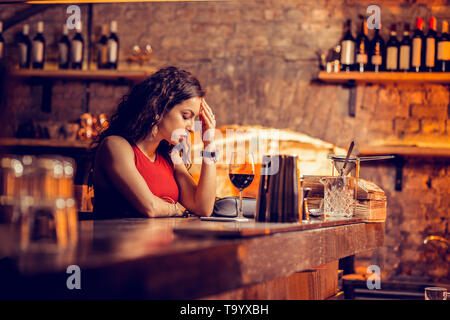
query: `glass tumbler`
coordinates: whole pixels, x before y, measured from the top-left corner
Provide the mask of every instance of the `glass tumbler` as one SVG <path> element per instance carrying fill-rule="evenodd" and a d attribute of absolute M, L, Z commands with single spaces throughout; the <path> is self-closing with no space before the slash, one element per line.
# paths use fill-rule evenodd
<path fill-rule="evenodd" d="M 25 182 L 23 190 L 27 190 L 21 198 L 21 213 L 17 222 L 20 230 L 20 249 L 24 251 L 28 251 L 51 252 L 63 250 L 72 247 L 76 244 L 78 236 L 78 226 L 76 206 L 73 197 L 73 183 L 74 163 L 71 159 L 58 156 L 48 155 L 33 158 L 32 161 L 27 161 L 25 168 L 31 168 L 24 171 Z"/>
<path fill-rule="evenodd" d="M 425 300 L 447 300 L 447 289 L 442 287 L 429 287 L 425 288 Z"/>
<path fill-rule="evenodd" d="M 355 211 L 356 199 L 355 184 L 356 186 L 356 179 L 352 177 L 342 176 L 340 177 L 323 177 L 319 180 L 324 186 L 324 213 L 325 217 L 341 217 L 348 218 L 352 217 Z"/>

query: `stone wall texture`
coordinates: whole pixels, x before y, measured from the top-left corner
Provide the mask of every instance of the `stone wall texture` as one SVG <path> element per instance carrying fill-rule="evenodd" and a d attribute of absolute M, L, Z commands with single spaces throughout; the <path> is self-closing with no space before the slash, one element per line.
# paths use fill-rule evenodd
<path fill-rule="evenodd" d="M 448 85 L 434 84 L 397 84 L 361 85 L 356 88 L 356 117 L 348 117 L 349 90 L 341 86 L 321 84 L 314 81 L 318 71 L 317 52 L 326 52 L 340 40 L 344 21 L 350 17 L 355 23 L 359 14 L 364 14 L 372 1 L 340 0 L 247 0 L 238 1 L 114 4 L 93 5 L 94 42 L 101 24 L 117 19 L 119 27 L 121 68 L 129 68 L 125 61 L 133 45 L 152 44 L 153 50 L 151 67 L 175 65 L 185 68 L 197 76 L 207 91 L 207 100 L 214 110 L 219 126 L 233 124 L 262 126 L 295 130 L 346 148 L 352 139 L 357 140 L 356 153 L 359 146 L 376 143 L 407 144 L 441 147 L 450 147 L 450 97 Z M 388 198 L 388 217 L 386 223 L 386 240 L 383 248 L 358 256 L 357 264 L 363 267 L 370 264 L 379 264 L 386 279 L 403 276 L 450 282 L 450 255 L 438 245 L 423 245 L 423 239 L 429 235 L 438 235 L 449 239 L 450 193 L 450 164 L 448 159 L 422 158 L 406 158 L 402 191 L 394 191 L 395 167 L 388 163 L 362 165 L 361 177 L 375 182 L 386 191 Z M 86 84 L 81 82 L 57 82 L 53 89 L 52 113 L 40 111 L 39 88 L 18 83 L 9 90 L 6 133 L 12 135 L 20 122 L 30 119 L 41 121 L 74 121 L 86 110 Z M 450 3 L 443 0 L 386 0 L 377 2 L 381 9 L 382 24 L 386 27 L 392 23 L 409 22 L 414 28 L 416 16 L 422 16 L 427 20 L 432 15 L 436 16 L 439 26 L 443 19 L 450 20 Z M 68 17 L 65 4 L 51 8 L 25 21 L 31 24 L 32 36 L 38 20 L 45 22 L 49 61 L 57 61 L 56 45 L 62 25 Z M 128 91 L 128 86 L 98 83 L 92 83 L 90 89 L 89 111 L 95 114 L 113 111 L 121 96 Z M 15 35 L 21 28 L 23 22 L 4 32 L 9 56 L 13 58 L 17 50 L 12 43 Z M 0 19 L 5 19 L 24 9 L 25 5 L 2 5 L 0 12 Z M 81 20 L 87 24 L 88 6 L 81 5 Z M 385 27 L 381 32 L 386 40 L 388 32 Z M 359 29 L 359 22 L 354 24 L 354 35 Z M 89 37 L 84 27 L 84 38 Z"/>

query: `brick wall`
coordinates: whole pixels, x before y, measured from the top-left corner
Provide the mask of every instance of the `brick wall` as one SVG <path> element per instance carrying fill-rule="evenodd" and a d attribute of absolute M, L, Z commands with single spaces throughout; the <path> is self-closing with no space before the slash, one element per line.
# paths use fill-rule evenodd
<path fill-rule="evenodd" d="M 348 88 L 311 82 L 316 76 L 318 69 L 316 51 L 325 52 L 337 43 L 342 34 L 342 26 L 347 17 L 355 20 L 373 1 L 249 0 L 230 2 L 109 4 L 95 5 L 93 9 L 94 30 L 113 19 L 118 21 L 119 29 L 121 66 L 126 66 L 125 60 L 134 44 L 143 45 L 150 43 L 153 47 L 152 65 L 157 67 L 173 64 L 186 68 L 196 74 L 207 90 L 209 103 L 215 111 L 218 125 L 235 124 L 258 125 L 296 130 L 345 148 L 353 138 L 360 145 L 371 143 L 408 144 L 450 146 L 450 102 L 448 85 L 435 84 L 396 84 L 364 85 L 357 87 L 357 109 L 355 118 L 348 117 Z M 386 225 L 386 243 L 384 247 L 359 257 L 358 265 L 379 264 L 387 277 L 410 275 L 438 280 L 450 280 L 446 259 L 429 253 L 431 249 L 423 245 L 423 238 L 432 233 L 447 237 L 450 206 L 450 165 L 447 159 L 412 158 L 407 160 L 404 170 L 404 189 L 400 192 L 394 190 L 395 169 L 386 163 L 362 167 L 362 176 L 380 185 L 388 194 L 388 219 Z M 29 118 L 60 121 L 75 120 L 85 109 L 85 84 L 72 82 L 57 83 L 54 88 L 53 111 L 49 114 L 40 111 L 35 89 L 22 85 L 16 86 L 9 96 L 9 119 L 8 126 L 10 135 L 19 122 Z M 409 22 L 413 27 L 415 18 L 418 14 L 426 19 L 433 15 L 440 21 L 450 18 L 450 7 L 447 1 L 387 1 L 377 1 L 381 8 L 383 35 L 387 39 L 387 27 L 393 22 Z M 127 87 L 92 83 L 90 109 L 94 114 L 114 109 Z M 49 47 L 54 49 L 60 32 L 60 25 L 66 20 L 65 6 L 57 6 L 29 19 L 33 31 L 38 20 L 43 19 L 46 23 Z M 23 6 L 2 6 L 0 18 L 7 18 Z M 5 32 L 5 38 L 9 43 L 22 26 L 17 26 Z M 82 21 L 87 22 L 87 7 L 82 5 Z M 48 58 L 56 62 L 56 55 L 54 50 Z M 354 24 L 354 35 L 360 27 Z M 14 52 L 14 47 L 9 45 L 10 52 Z"/>

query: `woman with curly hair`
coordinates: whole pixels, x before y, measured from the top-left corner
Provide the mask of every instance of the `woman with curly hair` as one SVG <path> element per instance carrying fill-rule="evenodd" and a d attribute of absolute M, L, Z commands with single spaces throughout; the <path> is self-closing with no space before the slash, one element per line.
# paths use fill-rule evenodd
<path fill-rule="evenodd" d="M 148 217 L 179 216 L 183 213 L 178 203 L 191 212 L 201 216 L 209 216 L 213 211 L 216 189 L 216 172 L 215 163 L 209 159 L 203 159 L 200 177 L 198 185 L 189 173 L 178 152 L 171 152 L 174 146 L 186 142 L 189 133 L 194 131 L 194 119 L 201 118 L 203 133 L 210 129 L 214 130 L 216 122 L 212 111 L 204 99 L 205 94 L 198 80 L 188 72 L 174 67 L 169 67 L 160 70 L 133 88 L 129 94 L 123 97 L 106 130 L 101 134 L 96 142 L 93 178 L 94 190 L 94 217 L 99 218 L 132 217 Z M 205 148 L 213 146 L 213 139 L 202 137 Z M 180 136 L 173 133 L 181 130 L 185 133 Z"/>

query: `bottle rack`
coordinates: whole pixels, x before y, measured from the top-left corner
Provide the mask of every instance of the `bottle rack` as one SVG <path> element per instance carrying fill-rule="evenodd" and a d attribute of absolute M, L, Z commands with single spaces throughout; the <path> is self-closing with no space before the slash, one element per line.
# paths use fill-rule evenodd
<path fill-rule="evenodd" d="M 87 3 L 87 38 L 84 45 L 87 47 L 85 60 L 87 69 L 59 69 L 54 65 L 46 61 L 43 69 L 19 69 L 12 71 L 11 76 L 17 79 L 25 81 L 30 85 L 40 87 L 41 94 L 41 110 L 45 112 L 51 112 L 51 100 L 53 83 L 56 81 L 83 81 L 86 85 L 86 101 L 86 112 L 89 112 L 90 92 L 90 82 L 109 82 L 121 85 L 132 85 L 143 80 L 156 71 L 156 67 L 148 67 L 135 70 L 101 69 L 92 69 L 93 64 L 92 49 L 93 45 L 92 41 L 93 21 L 93 3 Z M 49 6 L 43 6 L 32 10 L 34 7 L 17 14 L 6 22 L 6 26 L 10 27 L 26 18 L 31 17 L 45 10 Z"/>
<path fill-rule="evenodd" d="M 316 81 L 321 83 L 342 85 L 350 90 L 348 110 L 349 110 L 349 117 L 355 117 L 356 113 L 356 86 L 361 84 L 400 83 L 405 83 L 418 84 L 427 83 L 450 84 L 450 72 L 445 73 L 439 72 L 407 72 L 409 73 L 401 72 L 344 72 L 329 73 L 325 71 L 320 71 L 316 80 Z"/>

